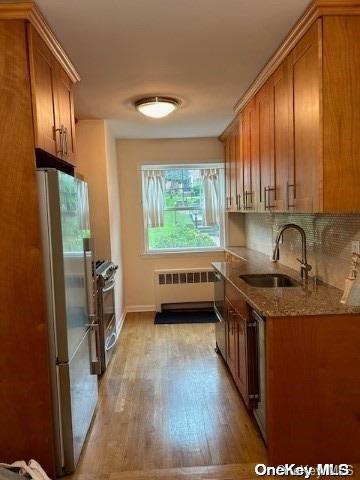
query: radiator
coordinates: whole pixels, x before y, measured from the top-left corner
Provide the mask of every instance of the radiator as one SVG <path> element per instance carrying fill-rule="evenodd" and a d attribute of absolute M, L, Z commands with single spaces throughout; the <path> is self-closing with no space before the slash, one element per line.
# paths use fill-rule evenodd
<path fill-rule="evenodd" d="M 213 285 L 215 276 L 213 270 L 208 268 L 156 270 L 154 270 L 154 287 L 155 293 L 156 311 L 161 311 L 163 306 L 173 304 L 193 304 L 213 301 L 214 290 Z"/>

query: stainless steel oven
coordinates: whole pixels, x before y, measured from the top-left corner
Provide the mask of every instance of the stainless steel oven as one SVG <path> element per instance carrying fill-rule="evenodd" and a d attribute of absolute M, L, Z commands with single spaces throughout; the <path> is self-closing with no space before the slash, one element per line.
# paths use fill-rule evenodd
<path fill-rule="evenodd" d="M 216 351 L 222 355 L 226 361 L 226 327 L 224 314 L 225 298 L 225 285 L 224 278 L 217 272 L 215 272 L 214 287 L 214 310 L 217 317 L 217 323 L 215 324 L 216 344 Z"/>
<path fill-rule="evenodd" d="M 98 281 L 98 307 L 99 323 L 100 343 L 101 373 L 104 373 L 111 359 L 117 338 L 115 310 L 115 299 L 116 271 L 118 267 L 109 261 L 99 261 L 97 264 L 96 270 Z"/>

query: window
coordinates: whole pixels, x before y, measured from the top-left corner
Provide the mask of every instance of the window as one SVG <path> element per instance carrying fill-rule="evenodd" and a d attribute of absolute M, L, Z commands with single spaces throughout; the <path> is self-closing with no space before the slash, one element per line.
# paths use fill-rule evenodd
<path fill-rule="evenodd" d="M 217 164 L 210 164 L 202 166 L 164 166 L 160 167 L 148 166 L 142 166 L 143 214 L 144 212 L 145 250 L 150 253 L 185 250 L 189 251 L 218 249 L 222 247 L 223 241 L 221 204 L 223 184 L 223 173 L 222 166 Z"/>

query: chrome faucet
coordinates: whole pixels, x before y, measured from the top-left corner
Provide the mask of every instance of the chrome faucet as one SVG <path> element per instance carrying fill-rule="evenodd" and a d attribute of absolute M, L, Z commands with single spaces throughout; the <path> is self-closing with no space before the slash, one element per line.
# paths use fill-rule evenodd
<path fill-rule="evenodd" d="M 301 260 L 297 258 L 300 263 L 300 268 L 301 278 L 306 281 L 308 280 L 308 272 L 312 269 L 311 265 L 307 263 L 306 240 L 306 236 L 305 232 L 301 227 L 296 224 L 290 223 L 291 224 L 286 224 L 281 227 L 278 232 L 276 238 L 272 256 L 272 261 L 274 262 L 278 261 L 280 257 L 280 253 L 279 244 L 283 234 L 285 230 L 290 229 L 295 229 L 300 233 L 302 241 L 302 256 Z"/>

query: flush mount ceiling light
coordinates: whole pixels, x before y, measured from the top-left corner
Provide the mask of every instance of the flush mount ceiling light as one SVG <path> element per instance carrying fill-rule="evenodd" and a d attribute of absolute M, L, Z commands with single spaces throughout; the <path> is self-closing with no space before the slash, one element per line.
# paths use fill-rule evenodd
<path fill-rule="evenodd" d="M 180 105 L 180 101 L 171 97 L 156 96 L 152 97 L 148 97 L 140 99 L 135 102 L 135 108 L 141 113 L 146 116 L 153 118 L 162 118 L 168 115 L 176 110 Z"/>

